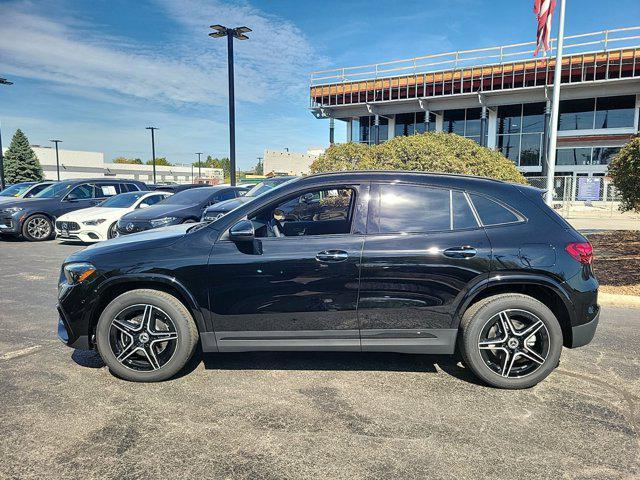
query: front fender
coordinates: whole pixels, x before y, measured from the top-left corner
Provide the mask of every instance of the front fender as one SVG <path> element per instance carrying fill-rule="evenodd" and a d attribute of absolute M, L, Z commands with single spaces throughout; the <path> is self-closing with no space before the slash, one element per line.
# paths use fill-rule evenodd
<path fill-rule="evenodd" d="M 154 284 L 167 287 L 178 292 L 181 298 L 192 313 L 197 326 L 200 332 L 205 332 L 210 330 L 200 307 L 191 292 L 178 280 L 174 277 L 162 274 L 154 273 L 134 273 L 136 274 L 112 276 L 97 286 L 95 292 L 98 298 L 108 292 L 111 288 L 127 284 L 131 284 L 133 288 L 148 288 L 153 286 Z"/>

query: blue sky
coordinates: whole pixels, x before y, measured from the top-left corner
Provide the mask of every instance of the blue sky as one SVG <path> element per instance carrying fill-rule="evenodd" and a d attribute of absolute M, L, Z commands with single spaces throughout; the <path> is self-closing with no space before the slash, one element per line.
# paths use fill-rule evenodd
<path fill-rule="evenodd" d="M 239 168 L 251 168 L 265 148 L 304 151 L 311 146 L 327 146 L 328 122 L 315 120 L 308 110 L 308 75 L 311 70 L 371 63 L 441 52 L 533 40 L 536 32 L 531 0 L 428 0 L 404 2 L 328 0 L 318 1 L 126 0 L 0 0 L 0 76 L 16 82 L 12 87 L 0 87 L 0 113 L 5 145 L 16 128 L 22 128 L 34 144 L 46 144 L 50 138 L 63 139 L 62 148 L 103 151 L 108 161 L 117 156 L 151 158 L 148 125 L 157 126 L 157 155 L 179 163 L 193 162 L 196 150 L 223 157 L 228 153 L 226 44 L 208 37 L 208 24 L 247 25 L 254 30 L 249 41 L 236 43 L 237 147 Z M 611 0 L 604 9 L 596 0 L 568 0 L 566 31 L 571 34 L 640 24 L 639 0 Z M 339 129 L 337 139 L 344 138 L 344 128 Z"/>

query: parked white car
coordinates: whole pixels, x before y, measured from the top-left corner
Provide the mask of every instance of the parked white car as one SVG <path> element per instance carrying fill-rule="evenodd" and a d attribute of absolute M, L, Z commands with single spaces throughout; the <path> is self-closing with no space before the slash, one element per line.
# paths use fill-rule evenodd
<path fill-rule="evenodd" d="M 102 241 L 118 236 L 116 229 L 117 222 L 122 216 L 139 208 L 144 208 L 154 205 L 170 196 L 172 192 L 160 191 L 137 191 L 112 196 L 95 207 L 78 210 L 60 216 L 55 223 L 57 238 L 61 240 L 77 240 L 90 243 Z"/>

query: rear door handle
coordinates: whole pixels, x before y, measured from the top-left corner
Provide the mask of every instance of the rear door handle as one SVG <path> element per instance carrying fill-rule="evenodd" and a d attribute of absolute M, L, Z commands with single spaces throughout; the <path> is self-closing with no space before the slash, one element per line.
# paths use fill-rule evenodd
<path fill-rule="evenodd" d="M 477 249 L 469 246 L 463 246 L 459 247 L 454 247 L 444 250 L 444 255 L 451 258 L 469 258 L 474 257 L 477 253 Z"/>
<path fill-rule="evenodd" d="M 333 263 L 340 262 L 344 261 L 348 259 L 348 252 L 341 250 L 326 250 L 320 252 L 316 254 L 316 260 L 320 262 L 329 263 Z"/>

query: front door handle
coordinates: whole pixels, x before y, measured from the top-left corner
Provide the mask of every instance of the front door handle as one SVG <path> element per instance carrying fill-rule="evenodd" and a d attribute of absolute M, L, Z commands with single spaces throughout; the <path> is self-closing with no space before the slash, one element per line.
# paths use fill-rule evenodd
<path fill-rule="evenodd" d="M 316 254 L 316 260 L 320 262 L 329 263 L 333 263 L 340 262 L 344 261 L 348 259 L 348 252 L 341 250 L 326 250 L 320 252 Z"/>
<path fill-rule="evenodd" d="M 454 247 L 444 250 L 444 255 L 451 258 L 469 258 L 474 257 L 477 253 L 477 249 L 469 246 L 463 246 L 459 247 Z"/>

